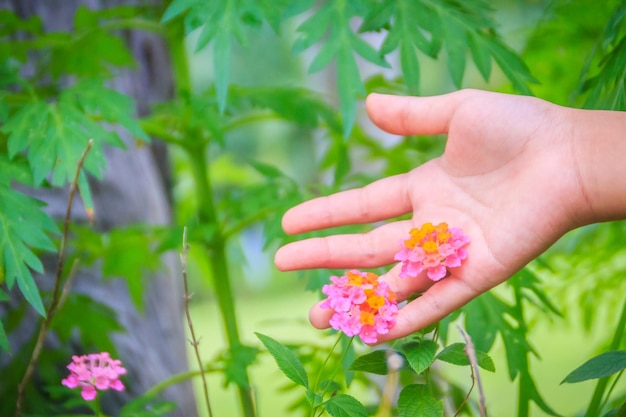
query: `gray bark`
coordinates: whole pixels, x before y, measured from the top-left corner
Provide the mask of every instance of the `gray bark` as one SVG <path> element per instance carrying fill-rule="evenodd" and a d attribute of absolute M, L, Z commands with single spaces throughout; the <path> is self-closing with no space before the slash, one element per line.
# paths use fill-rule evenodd
<path fill-rule="evenodd" d="M 129 373 L 126 378 L 126 392 L 106 396 L 105 410 L 114 415 L 121 405 L 172 375 L 188 369 L 187 362 L 179 263 L 176 254 L 163 258 L 164 268 L 151 276 L 145 289 L 145 306 L 143 312 L 138 312 L 129 297 L 125 281 L 121 279 L 102 280 L 98 268 L 80 269 L 76 275 L 73 290 L 88 295 L 112 308 L 118 314 L 117 319 L 128 331 L 111 336 Z M 166 158 L 163 146 L 155 145 L 137 148 L 128 136 L 121 132 L 129 150 L 107 149 L 107 168 L 102 181 L 93 182 L 92 190 L 96 216 L 94 226 L 97 230 L 106 231 L 114 227 L 136 223 L 160 225 L 169 223 L 171 215 L 168 194 L 168 176 Z M 124 34 L 137 61 L 138 68 L 120 73 L 110 82 L 110 86 L 137 99 L 139 113 L 145 113 L 151 102 L 168 99 L 173 89 L 169 58 L 163 41 L 153 34 L 132 31 Z M 130 2 L 122 0 L 0 0 L 0 9 L 10 8 L 25 18 L 34 15 L 41 15 L 46 31 L 71 30 L 74 13 L 80 3 L 95 8 Z M 171 416 L 192 417 L 197 415 L 193 391 L 189 382 L 173 386 L 164 392 L 163 398 L 178 403 L 178 410 Z M 47 202 L 49 212 L 60 220 L 64 215 L 68 194 L 67 190 L 37 191 L 36 197 Z M 17 349 L 31 335 L 36 325 L 36 317 L 25 320 L 19 332 L 10 335 L 13 349 Z M 47 276 L 37 278 L 42 284 L 53 280 L 55 258 L 46 261 Z M 85 214 L 77 200 L 72 221 L 87 222 Z M 55 344 L 51 338 L 47 343 Z"/>

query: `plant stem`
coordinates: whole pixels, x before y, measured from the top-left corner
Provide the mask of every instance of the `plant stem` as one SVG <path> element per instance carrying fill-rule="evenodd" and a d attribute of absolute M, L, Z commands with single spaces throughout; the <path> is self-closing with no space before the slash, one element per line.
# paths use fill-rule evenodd
<path fill-rule="evenodd" d="M 187 270 L 187 258 L 189 247 L 187 240 L 187 228 L 185 227 L 183 231 L 183 250 L 180 256 L 181 261 L 182 275 L 184 287 L 184 304 L 187 321 L 191 337 L 191 343 L 193 347 L 199 369 L 202 370 L 202 362 L 199 349 L 199 340 L 196 336 L 189 308 L 189 302 L 191 298 L 188 287 Z M 209 397 L 207 380 L 205 375 L 202 371 L 201 375 L 204 397 L 209 417 L 213 417 L 213 415 Z"/>
<path fill-rule="evenodd" d="M 61 241 L 58 257 L 57 268 L 55 276 L 54 287 L 51 301 L 38 333 L 34 348 L 26 368 L 24 375 L 17 388 L 16 411 L 15 416 L 20 417 L 22 414 L 22 407 L 24 392 L 31 378 L 34 371 L 35 365 L 39 358 L 48 331 L 51 325 L 53 317 L 62 304 L 65 298 L 63 295 L 67 293 L 76 262 L 63 289 L 61 285 L 65 259 L 65 254 L 73 201 L 75 193 L 78 188 L 78 184 L 79 176 L 85 160 L 93 144 L 93 139 L 90 139 L 86 147 L 78 161 L 74 179 L 70 185 L 70 191 L 67 204 Z"/>
<path fill-rule="evenodd" d="M 220 312 L 230 351 L 237 352 L 242 345 L 239 334 L 233 294 L 226 254 L 226 241 L 218 224 L 211 185 L 206 162 L 206 145 L 185 148 L 191 163 L 192 174 L 194 178 L 197 197 L 199 220 L 203 223 L 215 226 L 213 235 L 207 244 L 209 248 L 209 255 L 211 259 L 211 274 Z M 243 384 L 238 385 L 238 391 L 244 417 L 255 417 L 255 410 L 247 372 L 245 370 L 242 378 Z"/>
<path fill-rule="evenodd" d="M 187 371 L 176 374 L 158 383 L 145 392 L 144 397 L 153 397 L 157 395 L 157 394 L 173 385 L 177 384 L 208 373 L 212 373 L 223 372 L 223 368 L 207 368 L 206 366 L 199 370 Z"/>
<path fill-rule="evenodd" d="M 472 388 L 474 385 L 474 380 L 477 384 L 479 393 L 479 411 L 481 417 L 487 417 L 487 412 L 486 410 L 484 393 L 477 359 L 475 347 L 468 334 L 459 326 L 457 326 L 459 331 L 466 342 L 465 351 L 470 363 L 470 367 L 472 378 Z M 468 397 L 471 392 L 471 388 L 468 393 Z"/>
<path fill-rule="evenodd" d="M 598 380 L 591 400 L 584 417 L 594 417 L 599 415 L 603 397 L 610 377 L 606 377 Z M 626 301 L 623 306 L 622 310 L 609 350 L 618 350 L 623 339 L 626 328 Z"/>

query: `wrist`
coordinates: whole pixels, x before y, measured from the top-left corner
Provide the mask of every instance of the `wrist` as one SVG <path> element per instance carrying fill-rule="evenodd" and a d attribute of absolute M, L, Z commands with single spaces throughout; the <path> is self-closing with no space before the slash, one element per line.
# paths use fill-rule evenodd
<path fill-rule="evenodd" d="M 580 206 L 578 212 L 581 225 L 605 221 L 626 219 L 626 164 L 625 160 L 626 152 L 626 113 L 614 111 L 568 109 L 568 121 L 571 128 L 572 149 L 580 187 Z"/>

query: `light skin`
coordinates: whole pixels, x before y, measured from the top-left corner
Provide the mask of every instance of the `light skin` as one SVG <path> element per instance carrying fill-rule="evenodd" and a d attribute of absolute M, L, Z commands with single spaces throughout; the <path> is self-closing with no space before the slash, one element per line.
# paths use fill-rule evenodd
<path fill-rule="evenodd" d="M 626 112 L 579 110 L 555 105 L 535 98 L 470 90 L 463 90 L 450 94 L 431 97 L 407 97 L 372 94 L 367 98 L 366 107 L 370 118 L 382 130 L 399 135 L 448 134 L 444 154 L 404 174 L 381 179 L 364 187 L 310 200 L 292 208 L 283 216 L 283 228 L 289 235 L 350 224 L 386 223 L 364 234 L 336 235 L 293 242 L 279 249 L 275 256 L 275 264 L 282 271 L 317 268 L 364 269 L 393 265 L 382 277 L 403 301 L 412 293 L 424 293 L 400 310 L 396 324 L 389 334 L 379 337 L 379 343 L 405 336 L 436 322 L 481 294 L 508 279 L 567 232 L 582 225 L 609 220 L 626 218 Z M 399 243 L 411 230 L 427 222 L 444 222 L 463 229 L 472 240 L 468 248 L 468 257 L 461 267 L 451 269 L 449 276 L 435 283 L 422 274 L 414 278 L 399 278 L 399 265 L 394 265 L 393 255 L 400 249 Z M 315 305 L 310 312 L 310 321 L 316 328 L 327 328 L 332 311 Z M 413 214 L 410 220 L 393 220 L 407 213 Z"/>

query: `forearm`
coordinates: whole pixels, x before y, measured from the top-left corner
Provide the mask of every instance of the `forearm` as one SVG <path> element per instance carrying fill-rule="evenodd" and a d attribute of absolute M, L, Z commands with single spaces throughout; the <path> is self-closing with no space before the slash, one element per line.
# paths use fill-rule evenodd
<path fill-rule="evenodd" d="M 572 127 L 573 151 L 578 164 L 578 171 L 584 203 L 581 212 L 582 223 L 589 223 L 612 220 L 626 219 L 626 112 L 608 111 L 598 111 L 569 109 L 570 124 Z"/>

